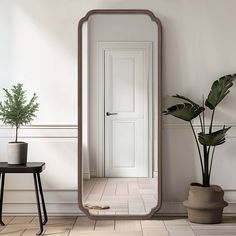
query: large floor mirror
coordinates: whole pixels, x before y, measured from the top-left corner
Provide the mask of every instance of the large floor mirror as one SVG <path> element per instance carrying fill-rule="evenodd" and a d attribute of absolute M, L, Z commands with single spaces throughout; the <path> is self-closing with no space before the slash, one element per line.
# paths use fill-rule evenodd
<path fill-rule="evenodd" d="M 162 138 L 161 131 L 161 24 L 159 19 L 151 12 L 147 10 L 116 10 L 92 10 L 79 22 L 78 35 L 78 133 L 78 160 L 79 182 L 78 197 L 80 209 L 92 218 L 122 219 L 127 218 L 150 218 L 161 207 L 161 142 Z"/>

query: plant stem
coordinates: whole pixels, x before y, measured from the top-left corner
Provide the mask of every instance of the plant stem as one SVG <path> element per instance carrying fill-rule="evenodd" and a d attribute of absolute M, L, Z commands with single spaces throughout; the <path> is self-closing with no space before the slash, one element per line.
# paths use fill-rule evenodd
<path fill-rule="evenodd" d="M 207 146 L 205 145 L 203 146 L 204 158 L 204 177 L 203 186 L 205 187 L 209 187 L 210 183 L 209 178 L 209 154 L 207 148 Z"/>
<path fill-rule="evenodd" d="M 205 110 L 203 110 L 203 126 L 204 130 L 203 133 L 205 133 L 205 112 L 204 114 Z M 203 94 L 202 102 L 204 109 L 205 107 L 204 100 L 204 96 Z"/>
<path fill-rule="evenodd" d="M 211 157 L 210 170 L 209 167 L 209 161 L 210 145 L 207 150 L 207 146 L 204 146 L 204 161 L 205 173 L 204 182 L 204 186 L 209 187 L 210 185 L 210 175 L 211 171 L 212 161 L 213 156 Z M 212 113 L 211 120 L 209 128 L 209 134 L 213 133 L 212 132 L 213 122 L 215 111 L 215 109 L 213 109 Z M 212 153 L 213 155 L 214 153 L 215 146 Z"/>
<path fill-rule="evenodd" d="M 190 123 L 191 128 L 194 135 L 195 140 L 197 145 L 199 156 L 201 165 L 202 173 L 204 174 L 203 164 L 202 159 L 201 153 L 198 141 L 196 135 L 196 134 L 191 121 L 189 121 Z"/>
<path fill-rule="evenodd" d="M 202 119 L 200 113 L 199 116 L 202 132 L 204 133 L 203 124 Z"/>
<path fill-rule="evenodd" d="M 208 173 L 209 155 L 209 151 L 210 149 L 207 150 L 207 146 L 204 145 L 203 147 L 204 163 L 203 181 L 203 186 L 208 187 L 210 184 L 210 177 Z M 204 129 L 203 133 L 205 133 L 205 112 L 203 109 L 203 129 Z M 202 105 L 205 109 L 204 96 L 203 94 L 202 101 Z"/>
<path fill-rule="evenodd" d="M 16 126 L 16 131 L 15 138 L 15 142 L 17 142 L 18 138 L 18 128 L 20 127 Z"/>
<path fill-rule="evenodd" d="M 215 109 L 213 109 L 212 113 L 210 126 L 209 129 L 209 134 L 213 133 L 212 132 L 212 128 L 213 122 L 214 117 Z"/>
<path fill-rule="evenodd" d="M 210 165 L 209 176 L 210 178 L 212 166 L 214 154 L 215 149 L 215 145 L 212 152 L 212 153 Z"/>

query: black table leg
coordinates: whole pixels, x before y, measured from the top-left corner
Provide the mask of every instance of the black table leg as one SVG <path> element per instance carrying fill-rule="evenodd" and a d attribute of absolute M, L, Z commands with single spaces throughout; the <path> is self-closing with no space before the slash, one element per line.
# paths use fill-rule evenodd
<path fill-rule="evenodd" d="M 1 173 L 0 175 L 1 179 L 1 189 L 0 204 L 0 224 L 4 226 L 5 225 L 3 221 L 2 222 L 2 217 L 3 203 L 3 199 L 4 187 L 5 177 L 5 173 Z"/>
<path fill-rule="evenodd" d="M 42 188 L 41 182 L 40 175 L 41 174 L 37 173 L 38 184 L 39 186 L 39 190 L 41 198 L 42 205 L 43 209 L 44 217 L 43 225 L 45 225 L 47 223 L 48 219 L 46 209 L 44 198 Z"/>
<path fill-rule="evenodd" d="M 42 219 L 41 210 L 39 196 L 38 186 L 36 173 L 33 173 L 34 179 L 35 190 L 37 203 L 38 213 L 40 228 L 39 233 L 38 231 L 37 235 L 41 235 L 43 232 L 43 226 Z"/>

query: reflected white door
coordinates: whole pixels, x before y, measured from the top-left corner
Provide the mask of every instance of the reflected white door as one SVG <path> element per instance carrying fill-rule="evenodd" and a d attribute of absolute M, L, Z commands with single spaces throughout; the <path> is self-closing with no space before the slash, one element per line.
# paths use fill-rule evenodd
<path fill-rule="evenodd" d="M 145 50 L 136 48 L 128 49 L 116 49 L 105 50 L 104 70 L 105 74 L 105 177 L 148 177 L 148 112 L 148 60 L 149 56 Z"/>

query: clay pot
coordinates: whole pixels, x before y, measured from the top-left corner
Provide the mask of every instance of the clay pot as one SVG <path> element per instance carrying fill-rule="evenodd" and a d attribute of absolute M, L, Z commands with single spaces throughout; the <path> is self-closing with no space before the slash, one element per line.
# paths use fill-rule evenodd
<path fill-rule="evenodd" d="M 27 161 L 27 157 L 28 143 L 22 142 L 10 142 L 8 143 L 7 154 L 8 160 L 8 164 L 21 165 L 27 164 L 26 163 Z"/>
<path fill-rule="evenodd" d="M 223 220 L 222 219 L 223 208 L 227 206 L 228 204 L 229 203 L 225 202 L 223 198 L 224 192 L 220 186 L 214 185 L 213 185 L 209 187 L 203 187 L 199 185 L 191 184 L 189 192 L 188 200 L 184 201 L 183 205 L 187 207 L 188 217 L 189 221 L 196 223 L 210 224 L 215 223 L 219 223 Z"/>

